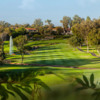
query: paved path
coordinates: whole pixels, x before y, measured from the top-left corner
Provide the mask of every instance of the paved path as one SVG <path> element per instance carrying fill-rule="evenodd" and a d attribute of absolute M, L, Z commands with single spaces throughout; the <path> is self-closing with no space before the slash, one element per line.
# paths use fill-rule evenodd
<path fill-rule="evenodd" d="M 95 54 L 96 53 L 89 52 L 91 55 L 96 57 L 100 58 L 100 57 Z M 87 52 L 77 47 L 77 49 L 83 52 L 87 53 Z"/>

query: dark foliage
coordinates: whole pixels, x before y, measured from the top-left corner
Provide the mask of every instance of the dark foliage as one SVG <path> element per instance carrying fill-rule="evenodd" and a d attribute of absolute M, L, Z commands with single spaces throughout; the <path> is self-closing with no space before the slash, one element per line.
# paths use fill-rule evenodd
<path fill-rule="evenodd" d="M 34 98 L 36 93 L 37 97 L 41 96 L 39 95 L 38 95 L 40 90 L 40 86 L 44 87 L 46 89 L 50 90 L 50 88 L 44 83 L 39 79 L 35 76 L 39 75 L 40 71 L 38 70 L 27 69 L 27 70 L 12 71 L 0 72 L 0 92 L 1 100 L 7 100 L 9 98 L 9 94 L 15 97 L 16 97 L 16 94 L 18 94 L 22 100 L 29 100 L 27 96 L 25 95 L 23 91 L 25 91 L 27 93 L 33 98 Z M 32 95 L 32 92 L 34 92 L 34 95 Z M 34 90 L 38 89 L 37 90 L 37 91 Z M 31 86 L 32 85 L 34 86 Z"/>
<path fill-rule="evenodd" d="M 81 91 L 85 89 L 92 89 L 94 91 L 93 94 L 90 95 L 93 96 L 94 99 L 96 100 L 100 100 L 100 87 L 99 89 L 100 85 L 99 87 L 100 83 L 96 82 L 98 83 L 96 85 L 94 79 L 94 74 L 91 74 L 90 79 L 88 79 L 84 74 L 83 76 L 83 80 L 79 78 L 76 78 L 76 81 L 82 86 L 76 89 L 79 91 L 81 90 Z"/>

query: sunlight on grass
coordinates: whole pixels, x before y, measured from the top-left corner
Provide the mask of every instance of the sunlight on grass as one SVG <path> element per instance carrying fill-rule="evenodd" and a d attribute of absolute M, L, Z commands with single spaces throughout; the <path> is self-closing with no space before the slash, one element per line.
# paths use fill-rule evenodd
<path fill-rule="evenodd" d="M 75 52 L 73 49 L 69 44 L 68 45 L 66 40 L 51 40 L 49 41 L 40 41 L 30 42 L 26 45 L 33 46 L 36 44 L 39 46 L 43 45 L 41 46 L 43 47 L 41 47 L 36 50 L 30 52 L 30 55 L 25 55 L 24 62 L 25 63 L 34 64 L 38 64 L 53 65 L 51 66 L 55 65 L 68 67 L 72 66 L 77 67 L 95 68 L 100 68 L 99 64 L 100 64 L 99 58 L 92 56 L 91 54 L 82 52 L 76 49 Z M 21 56 L 19 55 L 13 55 L 11 56 L 7 56 L 7 59 L 10 60 L 15 63 L 21 63 Z M 46 44 L 50 43 L 53 43 L 55 42 L 60 44 L 50 45 L 49 46 Z M 5 51 L 7 50 L 6 48 Z"/>

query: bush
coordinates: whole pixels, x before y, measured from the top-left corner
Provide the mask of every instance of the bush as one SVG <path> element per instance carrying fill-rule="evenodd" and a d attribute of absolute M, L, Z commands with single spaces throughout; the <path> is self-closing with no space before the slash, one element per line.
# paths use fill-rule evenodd
<path fill-rule="evenodd" d="M 33 40 L 39 40 L 43 38 L 43 36 L 38 34 L 36 34 L 33 36 Z"/>
<path fill-rule="evenodd" d="M 46 74 L 45 70 L 41 70 L 39 73 L 40 76 L 44 76 Z"/>
<path fill-rule="evenodd" d="M 55 39 L 63 39 L 63 35 L 55 35 Z"/>
<path fill-rule="evenodd" d="M 73 36 L 71 35 L 63 35 L 63 38 L 71 38 Z"/>
<path fill-rule="evenodd" d="M 3 63 L 4 62 L 0 61 L 0 65 L 3 65 Z"/>
<path fill-rule="evenodd" d="M 50 70 L 41 70 L 39 73 L 39 75 L 44 76 L 46 74 L 52 74 L 54 73 Z"/>
<path fill-rule="evenodd" d="M 78 36 L 74 36 L 69 39 L 69 44 L 74 47 L 81 46 L 83 44 L 84 40 L 80 38 L 76 37 Z"/>
<path fill-rule="evenodd" d="M 24 49 L 27 50 L 32 50 L 32 47 L 30 46 L 24 46 Z"/>

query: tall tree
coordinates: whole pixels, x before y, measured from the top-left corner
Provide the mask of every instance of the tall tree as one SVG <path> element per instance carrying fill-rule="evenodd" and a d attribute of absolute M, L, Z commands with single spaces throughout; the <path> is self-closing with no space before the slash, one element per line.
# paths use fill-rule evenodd
<path fill-rule="evenodd" d="M 6 57 L 5 58 L 4 45 L 4 41 L 5 37 L 4 30 L 5 32 L 4 26 L 0 25 L 0 39 L 1 45 L 0 43 L 1 47 L 1 52 L 0 57 L 1 55 L 1 60 L 3 63 L 3 61 Z"/>
<path fill-rule="evenodd" d="M 12 25 L 9 23 L 4 21 L 0 21 L 0 25 L 4 27 L 10 27 Z"/>
<path fill-rule="evenodd" d="M 5 28 L 4 29 L 4 33 L 3 31 L 4 39 L 5 40 L 7 40 L 7 36 L 11 36 L 12 34 L 12 29 L 9 27 Z"/>
<path fill-rule="evenodd" d="M 93 29 L 92 27 L 91 30 L 89 34 L 90 38 L 89 36 L 89 42 L 92 47 L 93 45 L 99 54 L 100 54 L 100 19 L 95 19 L 95 21 L 94 19 L 92 23 L 93 23 Z M 92 25 L 92 24 L 91 24 L 91 25 Z"/>
<path fill-rule="evenodd" d="M 2 48 L 3 44 L 2 46 L 3 42 L 1 38 L 0 39 L 0 66 L 2 64 L 4 59 L 5 59 L 5 55 L 3 51 L 3 46 Z"/>
<path fill-rule="evenodd" d="M 82 26 L 78 23 L 76 24 L 72 27 L 72 32 L 74 36 L 71 38 L 69 42 L 70 42 L 71 45 L 75 47 L 78 46 L 82 46 L 82 45 L 84 42 L 84 35 L 81 30 L 82 28 L 81 29 Z M 71 41 L 72 40 L 72 43 Z M 74 40 L 75 40 L 75 41 L 74 42 Z"/>
<path fill-rule="evenodd" d="M 25 51 L 24 47 L 27 42 L 27 36 L 23 35 L 21 35 L 17 37 L 14 39 L 14 44 L 17 48 L 21 55 L 22 61 L 22 65 L 23 63 Z"/>
<path fill-rule="evenodd" d="M 89 21 L 82 21 L 81 23 L 77 23 L 72 27 L 72 31 L 74 35 L 75 35 L 79 38 L 85 39 L 84 40 L 87 46 L 87 52 L 89 52 L 89 40 L 90 34 L 89 34 L 91 30 L 94 26 L 92 21 L 91 20 Z"/>
<path fill-rule="evenodd" d="M 57 32 L 56 30 L 57 35 L 62 35 L 63 31 L 63 28 L 59 26 L 57 27 L 56 28 Z"/>
<path fill-rule="evenodd" d="M 43 26 L 43 21 L 40 19 L 36 19 L 33 24 L 32 27 L 35 27 L 38 31 L 39 27 Z"/>
<path fill-rule="evenodd" d="M 3 62 L 6 57 L 5 58 L 4 46 L 4 42 L 0 36 L 0 65 L 4 63 Z"/>
<path fill-rule="evenodd" d="M 14 38 L 15 38 L 20 35 L 24 35 L 28 33 L 27 32 L 25 28 L 23 27 L 19 27 L 21 28 L 11 29 L 11 33 L 13 37 Z"/>
<path fill-rule="evenodd" d="M 87 23 L 89 21 L 91 21 L 91 19 L 88 15 L 86 19 Z"/>
<path fill-rule="evenodd" d="M 62 20 L 59 21 L 63 24 L 64 31 L 68 29 L 70 26 L 71 28 L 71 18 L 67 16 L 64 16 Z"/>
<path fill-rule="evenodd" d="M 44 27 L 42 26 L 40 27 L 39 28 L 39 33 L 42 35 L 44 35 Z"/>
<path fill-rule="evenodd" d="M 93 22 L 89 20 L 90 21 L 85 21 L 81 23 L 82 29 L 83 30 L 81 30 L 84 35 L 84 39 L 87 46 L 87 52 L 89 52 L 89 38 L 92 36 L 89 34 L 91 30 L 94 26 Z"/>
<path fill-rule="evenodd" d="M 74 36 L 69 39 L 69 44 L 74 47 L 74 48 L 82 45 L 83 43 L 83 42 L 82 38 L 76 37 L 78 36 Z"/>
<path fill-rule="evenodd" d="M 44 22 L 47 23 L 48 23 L 48 29 L 49 27 L 48 31 L 50 32 L 51 35 L 52 31 L 53 27 L 54 29 L 54 24 L 50 22 L 52 22 L 52 21 L 48 19 Z"/>
<path fill-rule="evenodd" d="M 24 28 L 31 27 L 30 24 L 23 24 L 23 26 Z"/>
<path fill-rule="evenodd" d="M 48 23 L 49 26 L 51 24 L 51 20 L 48 19 L 44 22 L 47 23 Z"/>
<path fill-rule="evenodd" d="M 80 24 L 83 20 L 84 22 L 84 18 L 82 18 L 77 15 L 76 14 L 73 18 L 72 23 L 72 25 L 74 25 L 78 23 Z"/>

